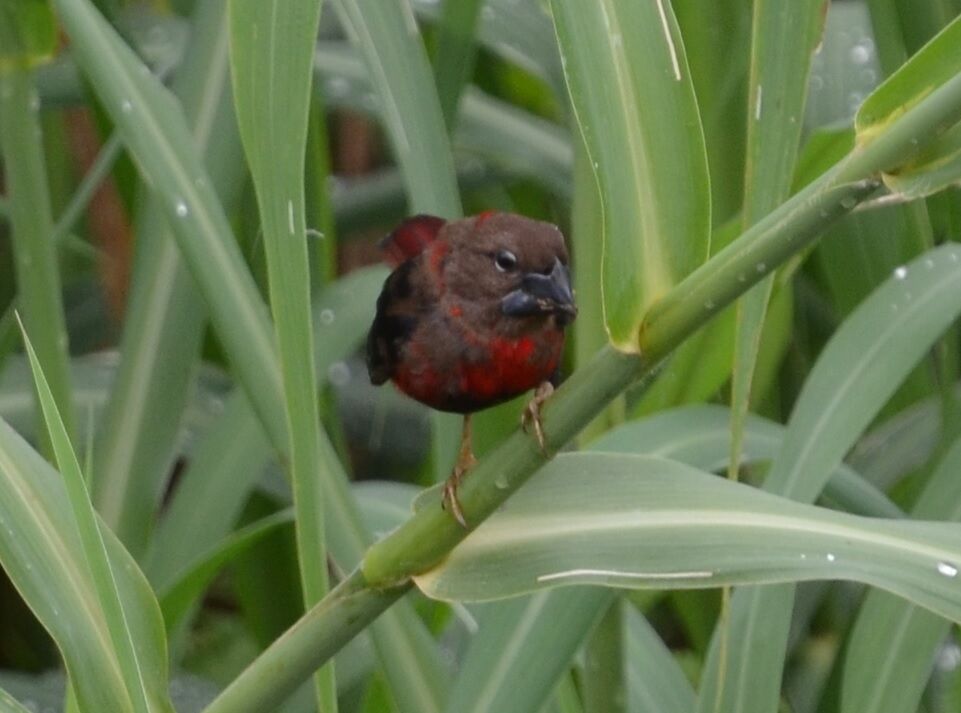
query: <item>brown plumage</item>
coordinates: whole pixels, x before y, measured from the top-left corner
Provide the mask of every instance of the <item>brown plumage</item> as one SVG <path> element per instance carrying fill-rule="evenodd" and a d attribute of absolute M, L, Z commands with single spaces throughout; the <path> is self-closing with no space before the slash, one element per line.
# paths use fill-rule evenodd
<path fill-rule="evenodd" d="M 428 216 L 411 217 L 385 240 L 385 249 L 398 265 L 385 282 L 367 344 L 368 371 L 375 385 L 392 380 L 402 392 L 438 410 L 465 414 L 465 429 L 460 457 L 444 498 L 458 519 L 463 520 L 455 494 L 456 483 L 473 462 L 470 446 L 469 414 L 507 400 L 547 382 L 557 369 L 564 343 L 564 327 L 576 316 L 568 269 L 568 255 L 561 232 L 553 225 L 506 213 L 486 213 L 450 223 Z M 534 422 L 540 439 L 539 423 Z"/>

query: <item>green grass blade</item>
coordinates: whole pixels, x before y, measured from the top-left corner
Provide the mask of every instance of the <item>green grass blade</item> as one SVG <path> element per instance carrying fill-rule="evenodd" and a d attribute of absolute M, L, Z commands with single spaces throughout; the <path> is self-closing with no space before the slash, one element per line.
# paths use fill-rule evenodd
<path fill-rule="evenodd" d="M 313 363 L 309 265 L 305 213 L 304 174 L 313 51 L 320 15 L 320 1 L 293 3 L 280 1 L 231 0 L 229 13 L 231 65 L 238 122 L 258 200 L 268 271 L 271 309 L 276 328 L 286 408 L 290 478 L 293 486 L 298 560 L 304 601 L 307 608 L 320 601 L 329 589 L 324 528 L 324 498 L 319 470 L 323 461 L 335 456 L 331 444 L 321 445 Z M 338 710 L 333 664 L 322 668 L 315 676 L 319 710 L 326 713 Z M 329 452 L 325 459 L 321 454 L 322 447 Z"/>
<path fill-rule="evenodd" d="M 670 651 L 643 615 L 631 606 L 623 606 L 623 612 L 625 628 L 624 637 L 628 707 L 629 713 L 643 713 L 656 711 L 660 713 L 687 713 L 695 708 L 695 693 Z"/>
<path fill-rule="evenodd" d="M 436 58 L 434 63 L 438 95 L 446 125 L 451 129 L 456 124 L 458 104 L 465 85 L 470 82 L 476 54 L 475 36 L 483 0 L 446 0 L 443 4 L 440 20 L 437 27 L 438 36 Z"/>
<path fill-rule="evenodd" d="M 603 207 L 604 261 L 602 271 L 606 325 L 615 348 L 636 353 L 639 326 L 645 309 L 708 257 L 710 234 L 710 192 L 704 139 L 683 43 L 668 1 L 643 2 L 555 0 L 551 3 L 576 118 L 593 164 Z"/>
<path fill-rule="evenodd" d="M 127 711 L 132 710 L 115 650 L 78 531 L 63 478 L 4 422 L 0 424 L 0 562 L 20 593 L 60 648 L 73 686 L 86 710 L 105 711 Z M 107 528 L 101 528 L 103 538 L 141 664 L 150 697 L 150 712 L 173 713 L 166 694 L 168 663 L 159 608 L 149 586 L 131 557 Z"/>
<path fill-rule="evenodd" d="M 228 398 L 222 415 L 198 444 L 158 526 L 145 559 L 145 568 L 158 591 L 168 587 L 173 577 L 194 558 L 197 551 L 212 548 L 229 532 L 270 456 L 270 446 L 243 393 L 238 391 Z M 386 274 L 386 269 L 377 267 L 359 270 L 334 282 L 319 295 L 314 305 L 316 370 L 318 384 L 325 384 L 332 366 L 347 358 L 361 343 L 373 314 L 373 306 Z M 334 517 L 334 531 L 346 529 L 348 522 Z M 336 316 L 331 324 L 321 318 L 322 314 Z M 197 502 L 210 503 L 209 507 L 202 510 L 196 507 Z"/>
<path fill-rule="evenodd" d="M 744 197 L 742 212 L 743 229 L 753 225 L 786 199 L 790 192 L 798 152 L 811 58 L 820 38 L 825 6 L 822 0 L 806 0 L 785 5 L 777 0 L 759 0 L 754 6 L 750 71 Z M 736 474 L 740 455 L 740 443 L 745 417 L 750 404 L 762 333 L 774 284 L 773 274 L 738 301 L 732 383 L 732 444 L 730 474 Z"/>
<path fill-rule="evenodd" d="M 49 0 L 0 0 L 0 75 L 12 70 L 18 72 L 49 59 L 55 52 L 57 44 L 57 27 Z"/>
<path fill-rule="evenodd" d="M 0 713 L 31 713 L 30 709 L 27 708 L 16 700 L 8 693 L 4 690 L 0 688 Z"/>
<path fill-rule="evenodd" d="M 461 101 L 457 128 L 453 136 L 454 146 L 459 152 L 478 157 L 513 175 L 530 177 L 564 197 L 571 193 L 572 151 L 566 131 L 556 124 L 472 87 L 466 89 Z M 335 79 L 339 82 L 336 93 L 331 92 L 327 99 L 332 106 L 348 106 L 358 111 L 371 112 L 371 106 L 365 100 L 370 88 L 367 70 L 355 52 L 340 42 L 320 42 L 316 56 L 318 73 L 329 82 Z"/>
<path fill-rule="evenodd" d="M 139 713 L 147 713 L 150 709 L 144 671 L 139 659 L 128 620 L 133 615 L 126 612 L 119 593 L 117 578 L 111 566 L 95 510 L 90 501 L 85 479 L 37 355 L 22 324 L 25 347 L 29 358 L 50 440 L 61 472 L 86 561 L 95 587 L 99 605 L 103 612 L 115 654 L 119 662 L 124 682 L 133 710 Z"/>
<path fill-rule="evenodd" d="M 708 4 L 697 0 L 672 0 L 671 4 L 677 17 L 684 41 L 704 129 L 711 180 L 713 223 L 716 227 L 729 220 L 740 211 L 742 202 L 747 104 L 747 82 L 751 45 L 751 4 L 738 0 L 717 0 Z M 716 251 L 712 237 L 712 253 Z"/>
<path fill-rule="evenodd" d="M 693 405 L 661 412 L 646 418 L 629 422 L 612 430 L 589 445 L 590 451 L 646 454 L 678 461 L 699 469 L 716 472 L 724 470 L 729 460 L 731 436 L 729 409 L 715 405 Z M 904 514 L 886 495 L 844 464 L 840 464 L 825 487 L 825 495 L 837 502 L 850 512 L 877 517 L 901 518 Z M 762 464 L 773 460 L 782 446 L 785 433 L 785 426 L 748 413 L 744 432 L 742 465 Z"/>
<path fill-rule="evenodd" d="M 910 371 L 961 312 L 961 253 L 953 246 L 943 246 L 902 267 L 849 317 L 822 353 L 795 405 L 785 441 L 764 486 L 765 490 L 806 502 L 813 501 L 845 454 Z M 777 671 L 781 670 L 786 645 L 793 588 L 777 586 L 758 593 L 738 592 L 732 600 L 732 621 L 743 621 L 743 628 L 732 630 L 728 651 L 729 671 L 747 671 L 757 664 L 755 651 L 765 650 L 767 659 L 779 658 Z M 737 685 L 725 685 L 723 693 L 729 706 L 755 699 L 756 688 L 743 674 L 732 679 Z M 717 661 L 720 639 L 715 635 L 710 660 Z M 777 691 L 768 691 L 767 710 L 776 703 Z M 711 706 L 713 699 L 702 691 L 701 706 Z"/>
<path fill-rule="evenodd" d="M 11 212 L 11 232 L 19 306 L 24 322 L 34 336 L 39 356 L 49 379 L 56 404 L 64 419 L 68 433 L 73 433 L 74 419 L 68 368 L 68 345 L 61 291 L 61 280 L 53 236 L 54 227 L 38 113 L 39 105 L 31 69 L 13 68 L 0 74 L 0 152 L 3 156 L 6 182 Z"/>
<path fill-rule="evenodd" d="M 955 127 L 923 150 L 916 161 L 893 174 L 885 175 L 885 183 L 894 192 L 908 200 L 912 200 L 932 195 L 950 187 L 961 185 L 961 124 Z"/>
<path fill-rule="evenodd" d="M 268 535 L 279 528 L 294 523 L 293 509 L 286 509 L 260 519 L 235 531 L 221 541 L 211 550 L 196 558 L 185 571 L 179 572 L 167 587 L 158 591 L 161 607 L 168 630 L 176 629 L 215 576 L 223 566 Z"/>
<path fill-rule="evenodd" d="M 755 224 L 789 195 L 798 149 L 811 57 L 819 38 L 824 3 L 816 0 L 785 4 L 772 0 L 754 2 L 747 119 L 747 140 L 744 176 L 744 201 L 742 209 L 742 229 Z M 771 698 L 777 696 L 782 662 L 777 655 L 767 655 L 765 647 L 771 646 L 776 653 L 780 644 L 775 637 L 750 641 L 758 655 L 750 661 L 763 671 L 748 690 L 749 702 L 733 698 L 743 690 L 727 682 L 742 680 L 742 659 L 729 654 L 745 631 L 749 637 L 754 629 L 733 628 L 740 622 L 726 610 L 719 620 L 715 639 L 720 656 L 707 659 L 698 699 L 698 711 L 735 711 L 742 705 L 744 710 L 772 711 Z M 728 476 L 737 478 L 746 417 L 749 410 L 765 322 L 774 319 L 768 313 L 775 277 L 773 273 L 743 296 L 737 303 L 731 390 L 731 435 Z"/>
<path fill-rule="evenodd" d="M 138 558 L 145 552 L 165 478 L 169 475 L 183 411 L 207 318 L 196 283 L 190 275 L 166 221 L 161 199 L 151 194 L 136 224 L 137 241 L 133 276 L 120 347 L 120 364 L 96 443 L 93 477 L 94 500 L 100 513 L 124 543 Z M 222 31 L 226 13 L 225 0 L 201 3 L 192 23 L 191 42 L 171 89 L 180 100 L 197 148 L 202 152 L 212 185 L 223 198 L 225 207 L 237 205 L 244 168 L 232 107 L 227 60 L 227 37 Z"/>
<path fill-rule="evenodd" d="M 883 592 L 870 592 L 861 606 L 848 643 L 843 676 L 841 713 L 912 713 L 916 711 L 936 657 L 937 649 L 943 642 L 950 628 L 950 622 Z M 912 517 L 919 519 L 961 521 L 961 480 L 957 476 L 961 463 L 961 441 L 956 441 L 941 461 L 912 510 Z"/>
<path fill-rule="evenodd" d="M 354 43 L 364 56 L 396 160 L 406 179 L 411 213 L 429 213 L 453 220 L 461 215 L 461 207 L 445 127 L 430 68 L 408 0 L 386 3 L 375 0 L 335 0 L 334 5 Z"/>
<path fill-rule="evenodd" d="M 805 505 L 658 458 L 609 454 L 565 454 L 552 461 L 501 509 L 462 542 L 438 567 L 414 578 L 418 586 L 430 596 L 448 600 L 483 600 L 507 597 L 561 585 L 594 584 L 628 588 L 695 588 L 819 579 L 851 579 L 884 588 L 955 621 L 961 617 L 957 562 L 961 562 L 961 545 L 955 524 L 871 519 Z"/>
<path fill-rule="evenodd" d="M 274 445 L 281 452 L 288 446 L 284 418 L 279 418 L 282 384 L 267 312 L 233 237 L 223 209 L 204 169 L 178 105 L 87 0 L 56 0 L 59 18 L 70 37 L 77 59 L 139 166 L 161 201 L 174 237 L 210 309 L 211 318 L 239 378 Z"/>
<path fill-rule="evenodd" d="M 477 633 L 473 636 L 445 709 L 445 713 L 484 713 L 491 710 L 500 713 L 525 713 L 539 709 L 548 699 L 560 678 L 569 667 L 581 643 L 613 600 L 612 594 L 600 588 L 579 588 L 566 591 L 540 592 L 532 596 L 500 604 L 482 612 Z"/>
<path fill-rule="evenodd" d="M 929 94 L 932 90 L 948 81 L 961 71 L 961 17 L 958 17 L 912 57 L 874 91 L 862 104 L 855 118 L 855 126 L 858 144 L 868 143 L 882 130 Z"/>
<path fill-rule="evenodd" d="M 353 42 L 363 54 L 395 159 L 405 178 L 410 214 L 427 213 L 450 219 L 459 218 L 462 211 L 447 134 L 432 74 L 408 0 L 386 3 L 375 0 L 336 0 L 334 5 Z M 433 454 L 435 479 L 446 477 L 454 460 L 460 429 L 459 418 L 438 412 L 432 414 L 434 429 Z"/>

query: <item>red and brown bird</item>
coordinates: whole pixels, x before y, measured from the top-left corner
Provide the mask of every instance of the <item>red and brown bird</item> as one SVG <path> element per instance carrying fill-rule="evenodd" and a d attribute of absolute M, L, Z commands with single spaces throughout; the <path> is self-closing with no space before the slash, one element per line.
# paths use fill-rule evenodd
<path fill-rule="evenodd" d="M 367 366 L 372 383 L 379 385 L 391 379 L 403 393 L 437 410 L 465 414 L 459 459 L 444 488 L 444 504 L 462 525 L 467 526 L 455 492 L 461 478 L 476 462 L 471 448 L 470 413 L 494 406 L 536 387 L 536 394 L 525 413 L 525 424 L 532 423 L 540 446 L 545 448 L 537 409 L 550 392 L 564 345 L 564 329 L 576 316 L 564 238 L 556 226 L 510 213 L 486 212 L 474 217 L 452 222 L 424 214 L 404 221 L 382 244 L 395 268 L 384 283 L 367 343 Z"/>

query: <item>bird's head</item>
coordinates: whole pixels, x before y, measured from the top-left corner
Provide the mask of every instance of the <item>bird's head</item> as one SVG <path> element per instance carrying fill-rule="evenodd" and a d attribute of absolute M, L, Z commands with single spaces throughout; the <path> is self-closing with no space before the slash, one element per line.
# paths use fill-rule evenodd
<path fill-rule="evenodd" d="M 551 224 L 508 213 L 484 213 L 476 217 L 448 224 L 444 235 L 451 248 L 443 270 L 446 288 L 460 299 L 488 307 L 490 311 L 514 321 L 543 323 L 549 317 L 560 327 L 564 327 L 574 319 L 577 313 L 570 278 L 568 253 L 560 230 Z"/>

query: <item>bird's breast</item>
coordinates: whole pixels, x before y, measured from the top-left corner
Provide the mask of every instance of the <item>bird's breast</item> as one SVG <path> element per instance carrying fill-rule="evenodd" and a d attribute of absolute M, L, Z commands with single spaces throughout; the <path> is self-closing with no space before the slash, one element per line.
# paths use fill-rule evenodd
<path fill-rule="evenodd" d="M 467 340 L 461 349 L 450 350 L 449 345 L 427 340 L 412 340 L 410 353 L 394 374 L 394 381 L 402 392 L 436 409 L 462 413 L 476 411 L 495 405 L 534 388 L 551 377 L 557 367 L 563 347 L 563 332 L 552 329 L 535 334 L 511 338 L 497 337 L 481 340 Z"/>

